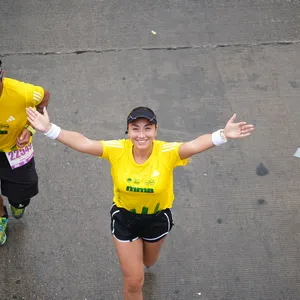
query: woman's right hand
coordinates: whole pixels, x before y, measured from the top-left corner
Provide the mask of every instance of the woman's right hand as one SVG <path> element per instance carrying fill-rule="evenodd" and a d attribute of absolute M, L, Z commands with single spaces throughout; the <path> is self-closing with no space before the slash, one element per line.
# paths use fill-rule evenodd
<path fill-rule="evenodd" d="M 27 118 L 28 120 L 34 128 L 43 132 L 48 132 L 51 128 L 52 125 L 51 125 L 48 113 L 47 112 L 46 107 L 43 108 L 43 114 L 39 113 L 38 111 L 31 107 L 25 109 L 28 116 Z"/>

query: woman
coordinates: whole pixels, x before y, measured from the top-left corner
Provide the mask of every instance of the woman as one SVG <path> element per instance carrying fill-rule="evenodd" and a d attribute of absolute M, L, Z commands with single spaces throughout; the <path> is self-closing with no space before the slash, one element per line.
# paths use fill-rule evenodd
<path fill-rule="evenodd" d="M 225 143 L 231 138 L 241 138 L 249 136 L 254 129 L 253 125 L 243 122 L 235 123 L 235 113 L 224 128 L 211 134 L 206 134 L 186 143 L 169 143 L 161 141 L 155 139 L 157 134 L 157 121 L 156 116 L 152 110 L 146 107 L 137 107 L 131 111 L 127 119 L 127 125 L 128 139 L 121 140 L 101 141 L 91 140 L 76 132 L 67 131 L 50 122 L 46 109 L 43 115 L 32 108 L 27 109 L 28 119 L 35 128 L 44 132 L 47 137 L 55 139 L 77 151 L 94 155 L 108 160 L 111 164 L 111 174 L 114 184 L 114 193 L 113 206 L 111 210 L 111 227 L 113 238 L 123 275 L 125 300 L 142 300 L 142 288 L 144 280 L 144 266 L 149 267 L 153 265 L 158 258 L 162 244 L 173 226 L 171 209 L 174 198 L 173 189 L 173 168 L 186 165 L 189 157 L 213 147 Z"/>

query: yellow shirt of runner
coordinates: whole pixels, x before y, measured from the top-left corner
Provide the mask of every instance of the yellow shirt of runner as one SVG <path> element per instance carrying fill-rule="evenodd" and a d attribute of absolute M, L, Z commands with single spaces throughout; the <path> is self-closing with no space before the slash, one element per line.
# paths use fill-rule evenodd
<path fill-rule="evenodd" d="M 0 97 L 0 152 L 8 152 L 15 149 L 16 142 L 17 138 L 21 133 L 27 123 L 26 107 L 32 107 L 36 106 L 43 100 L 44 96 L 44 89 L 39 86 L 35 86 L 31 84 L 22 82 L 13 79 L 7 78 L 3 78 L 3 89 L 2 93 Z"/>
<path fill-rule="evenodd" d="M 153 144 L 153 150 L 151 155 L 145 163 L 141 164 L 137 164 L 134 160 L 132 153 L 132 149 L 133 143 L 129 140 L 112 140 L 110 141 L 101 141 L 103 146 L 103 152 L 102 157 L 108 160 L 111 165 L 111 174 L 114 185 L 114 195 L 113 202 L 118 206 L 139 214 L 152 214 L 167 208 L 171 208 L 174 200 L 173 183 L 173 169 L 178 166 L 183 166 L 187 164 L 188 160 L 181 160 L 179 156 L 178 149 L 181 143 L 171 143 L 155 140 Z"/>

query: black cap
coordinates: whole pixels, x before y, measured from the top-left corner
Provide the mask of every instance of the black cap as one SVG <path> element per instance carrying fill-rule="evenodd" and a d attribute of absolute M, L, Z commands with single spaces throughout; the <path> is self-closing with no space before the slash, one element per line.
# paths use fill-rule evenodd
<path fill-rule="evenodd" d="M 152 124 L 157 124 L 157 121 L 155 113 L 149 108 L 147 107 L 135 107 L 130 113 L 127 118 L 127 125 L 132 122 L 140 118 L 145 118 L 149 120 Z"/>
<path fill-rule="evenodd" d="M 157 124 L 157 121 L 155 113 L 149 108 L 147 107 L 135 107 L 130 113 L 127 118 L 127 129 L 124 134 L 128 134 L 128 124 L 140 118 L 145 118 L 149 120 L 152 124 Z"/>

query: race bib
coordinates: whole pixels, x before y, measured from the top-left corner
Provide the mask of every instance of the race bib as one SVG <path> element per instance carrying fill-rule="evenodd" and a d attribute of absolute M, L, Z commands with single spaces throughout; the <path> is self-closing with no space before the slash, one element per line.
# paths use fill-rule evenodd
<path fill-rule="evenodd" d="M 34 150 L 32 144 L 33 143 L 28 144 L 28 145 L 21 149 L 10 151 L 12 152 L 7 152 L 5 153 L 12 169 L 15 169 L 22 166 L 26 164 L 31 160 L 34 155 Z"/>

